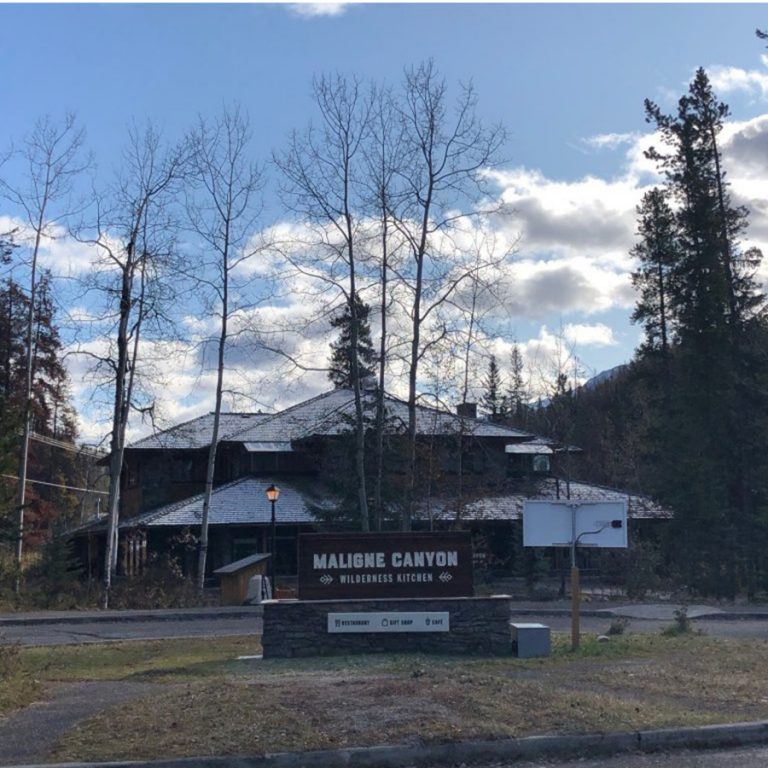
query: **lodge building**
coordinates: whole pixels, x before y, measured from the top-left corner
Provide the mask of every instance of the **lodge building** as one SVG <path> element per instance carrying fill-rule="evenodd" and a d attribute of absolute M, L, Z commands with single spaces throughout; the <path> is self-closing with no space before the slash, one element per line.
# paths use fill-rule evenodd
<path fill-rule="evenodd" d="M 335 389 L 276 413 L 221 413 L 213 492 L 209 512 L 208 573 L 255 553 L 270 551 L 271 507 L 264 494 L 272 483 L 281 489 L 276 508 L 276 573 L 287 579 L 297 572 L 297 543 L 300 532 L 360 529 L 354 517 L 356 491 L 350 440 L 354 422 L 354 395 L 351 389 Z M 642 529 L 670 515 L 648 498 L 566 479 L 564 451 L 550 440 L 478 418 L 473 404 L 462 404 L 455 412 L 423 406 L 417 406 L 417 500 L 413 530 L 467 529 L 479 536 L 480 555 L 511 567 L 525 499 L 572 499 L 578 501 L 627 501 L 630 525 Z M 200 531 L 207 457 L 213 429 L 213 414 L 208 414 L 137 441 L 126 447 L 120 502 L 118 571 L 129 576 L 138 572 L 153 553 L 175 551 L 188 573 L 195 569 L 194 538 Z M 408 409 L 405 401 L 385 396 L 384 528 L 397 528 L 406 475 Z M 103 564 L 107 522 L 97 518 L 73 533 L 91 575 L 98 575 Z M 375 390 L 364 391 L 365 409 L 374 423 Z"/>

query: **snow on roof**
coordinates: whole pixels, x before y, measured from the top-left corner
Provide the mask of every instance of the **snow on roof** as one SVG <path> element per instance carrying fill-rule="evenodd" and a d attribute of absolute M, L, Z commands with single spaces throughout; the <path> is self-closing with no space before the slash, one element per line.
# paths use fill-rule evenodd
<path fill-rule="evenodd" d="M 522 519 L 523 502 L 530 499 L 559 500 L 566 499 L 566 485 L 564 481 L 559 481 L 559 497 L 557 481 L 553 478 L 543 478 L 527 488 L 526 491 L 490 496 L 472 501 L 466 504 L 462 511 L 462 519 L 471 520 L 509 520 Z M 574 501 L 594 502 L 599 501 L 626 501 L 628 505 L 628 516 L 633 519 L 668 519 L 672 517 L 672 513 L 645 496 L 625 493 L 619 490 L 577 482 L 570 482 L 570 499 Z M 436 519 L 452 519 L 456 513 L 456 502 L 444 499 L 435 499 L 430 504 L 428 510 L 425 504 L 421 505 L 420 514 L 421 518 L 432 516 Z"/>
<path fill-rule="evenodd" d="M 264 493 L 271 482 L 248 476 L 215 489 L 212 494 L 209 521 L 210 525 L 265 525 L 271 522 L 271 508 Z M 567 487 L 563 481 L 558 484 L 554 478 L 542 478 L 521 491 L 488 496 L 467 503 L 462 511 L 462 520 L 502 521 L 522 519 L 523 502 L 529 499 L 565 500 Z M 630 519 L 669 519 L 673 514 L 645 496 L 625 493 L 619 490 L 577 482 L 570 482 L 570 499 L 576 501 L 627 501 Z M 200 525 L 202 517 L 203 493 L 193 497 L 167 505 L 135 517 L 121 520 L 120 528 Z M 318 502 L 318 496 L 280 482 L 280 496 L 275 508 L 278 523 L 313 523 L 317 521 L 310 511 L 310 504 L 334 507 L 333 500 L 327 497 Z M 449 520 L 454 518 L 456 511 L 455 501 L 443 497 L 419 504 L 417 517 L 423 519 Z M 100 529 L 107 523 L 102 519 L 82 526 L 75 530 Z"/>
<path fill-rule="evenodd" d="M 417 405 L 416 417 L 417 425 L 417 433 L 438 435 L 457 434 L 461 431 L 468 435 L 483 437 L 498 437 L 507 439 L 528 440 L 535 438 L 532 434 L 479 419 L 463 418 L 452 412 L 422 405 Z M 408 422 L 408 406 L 406 402 L 389 396 L 386 401 L 389 418 L 399 420 L 406 429 Z"/>
<path fill-rule="evenodd" d="M 244 525 L 271 523 L 271 508 L 265 493 L 271 482 L 249 476 L 216 488 L 212 493 L 209 511 L 209 525 L 239 524 Z M 121 527 L 195 526 L 202 524 L 203 494 L 173 503 L 121 522 Z M 276 516 L 278 523 L 309 523 L 316 522 L 309 509 L 309 495 L 281 482 L 279 499 L 276 504 Z"/>
<path fill-rule="evenodd" d="M 315 435 L 332 436 L 350 432 L 354 423 L 355 411 L 353 390 L 347 389 L 335 389 L 260 420 L 246 425 L 242 431 L 230 434 L 228 439 L 247 443 L 292 440 L 297 440 Z M 455 414 L 417 404 L 417 433 L 422 434 L 457 434 L 463 427 L 464 433 L 478 436 L 523 440 L 534 439 L 532 434 L 475 419 L 461 419 Z M 388 395 L 384 398 L 389 431 L 406 431 L 408 422 L 408 406 L 405 402 Z M 375 405 L 373 397 L 366 393 L 365 409 L 372 411 Z"/>
<path fill-rule="evenodd" d="M 246 451 L 250 453 L 263 453 L 286 452 L 294 452 L 290 441 L 282 441 L 278 442 L 266 441 L 260 441 L 258 442 L 247 442 L 243 444 Z"/>
<path fill-rule="evenodd" d="M 284 447 L 287 442 L 303 439 L 313 435 L 332 436 L 351 431 L 355 416 L 354 395 L 352 389 L 335 389 L 273 414 L 222 413 L 219 432 L 220 442 L 241 442 L 246 444 L 246 449 L 254 451 L 270 443 L 279 444 L 274 450 L 291 450 Z M 532 434 L 477 419 L 463 418 L 450 412 L 417 404 L 417 433 L 438 435 L 457 434 L 463 429 L 464 434 L 483 437 L 496 437 L 517 441 L 527 441 L 534 438 Z M 207 447 L 210 443 L 213 427 L 213 413 L 200 417 L 147 437 L 130 445 L 128 449 L 195 449 Z M 406 431 L 408 422 L 408 407 L 406 402 L 388 395 L 385 397 L 388 429 L 393 432 Z M 365 393 L 365 407 L 372 412 L 374 407 L 373 393 Z"/>
<path fill-rule="evenodd" d="M 207 447 L 212 439 L 214 414 L 209 413 L 194 419 L 183 423 L 161 432 L 156 433 L 127 446 L 131 449 L 194 449 Z M 270 416 L 270 414 L 232 413 L 220 413 L 219 436 L 221 441 L 230 433 L 234 431 L 241 431 L 245 426 Z"/>
<path fill-rule="evenodd" d="M 509 444 L 505 446 L 505 452 L 513 454 L 542 455 L 546 455 L 555 453 L 550 446 L 537 442 L 530 442 L 528 443 L 521 443 Z"/>

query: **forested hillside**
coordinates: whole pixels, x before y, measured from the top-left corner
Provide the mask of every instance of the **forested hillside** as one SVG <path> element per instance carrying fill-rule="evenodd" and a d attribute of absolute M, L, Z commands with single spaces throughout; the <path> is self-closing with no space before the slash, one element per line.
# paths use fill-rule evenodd
<path fill-rule="evenodd" d="M 574 474 L 590 481 L 650 494 L 676 512 L 665 537 L 666 555 L 682 583 L 708 594 L 732 596 L 743 590 L 752 595 L 768 587 L 768 460 L 765 447 L 768 430 L 768 328 L 765 296 L 755 277 L 763 254 L 740 246 L 748 225 L 748 211 L 733 203 L 718 141 L 729 108 L 715 97 L 705 71 L 699 70 L 673 114 L 666 114 L 652 101 L 645 102 L 646 119 L 657 129 L 662 143 L 646 152 L 663 173 L 667 183 L 646 193 L 638 210 L 637 242 L 632 252 L 638 265 L 632 279 L 639 295 L 632 319 L 644 329 L 644 340 L 631 364 L 591 387 L 575 387 L 564 372 L 557 378 L 549 401 L 509 420 L 520 426 L 549 434 L 564 443 L 585 449 L 573 466 Z"/>

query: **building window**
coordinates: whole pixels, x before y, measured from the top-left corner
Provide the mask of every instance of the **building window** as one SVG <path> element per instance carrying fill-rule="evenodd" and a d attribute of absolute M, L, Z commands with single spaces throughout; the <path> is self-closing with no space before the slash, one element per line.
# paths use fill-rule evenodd
<path fill-rule="evenodd" d="M 549 456 L 545 455 L 534 455 L 532 458 L 532 468 L 534 473 L 549 473 L 550 469 L 550 463 Z"/>

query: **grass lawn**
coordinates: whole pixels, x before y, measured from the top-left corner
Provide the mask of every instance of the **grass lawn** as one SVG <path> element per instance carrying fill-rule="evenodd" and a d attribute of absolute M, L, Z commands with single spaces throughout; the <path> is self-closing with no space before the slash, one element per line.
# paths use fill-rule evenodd
<path fill-rule="evenodd" d="M 627 634 L 602 645 L 587 637 L 578 653 L 570 654 L 566 636 L 556 636 L 553 657 L 536 660 L 430 657 L 419 655 L 385 655 L 291 660 L 237 661 L 236 656 L 258 653 L 253 637 L 120 643 L 71 647 L 21 649 L 22 678 L 38 681 L 37 695 L 48 681 L 60 680 L 127 680 L 159 682 L 156 694 L 109 710 L 66 733 L 56 752 L 55 760 L 100 760 L 262 752 L 468 738 L 488 738 L 562 732 L 592 732 L 768 719 L 768 677 L 763 672 L 768 642 L 760 640 L 724 640 L 695 635 L 672 637 Z"/>

